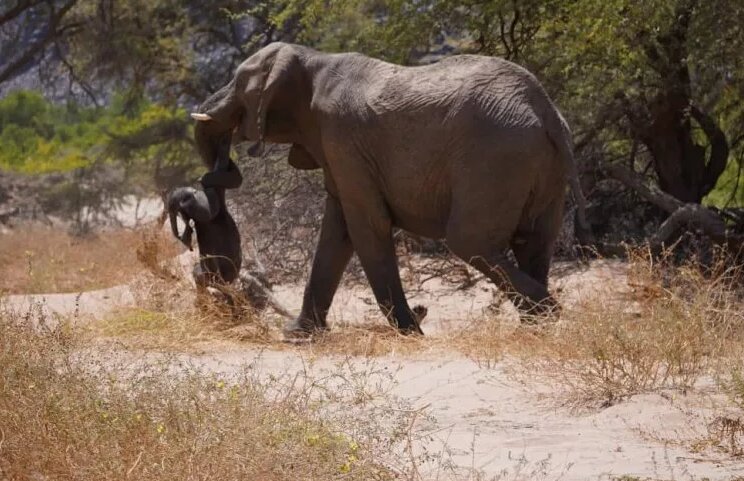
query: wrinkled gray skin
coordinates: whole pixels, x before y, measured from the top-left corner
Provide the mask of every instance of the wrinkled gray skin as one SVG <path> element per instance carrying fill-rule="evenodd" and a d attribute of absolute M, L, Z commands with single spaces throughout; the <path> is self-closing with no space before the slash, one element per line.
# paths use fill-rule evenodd
<path fill-rule="evenodd" d="M 381 309 L 391 323 L 407 334 L 422 332 L 402 290 L 392 237 L 393 226 L 431 238 L 445 238 L 452 251 L 490 278 L 524 313 L 543 312 L 557 306 L 546 285 L 554 245 L 561 223 L 567 177 L 578 200 L 582 201 L 571 149 L 571 136 L 567 125 L 537 80 L 523 68 L 502 59 L 470 55 L 454 56 L 429 66 L 401 67 L 357 54 L 326 54 L 295 45 L 274 42 L 241 63 L 232 81 L 200 105 L 195 135 L 204 162 L 211 167 L 228 151 L 231 139 L 292 144 L 288 163 L 299 169 L 323 169 L 328 196 L 319 240 L 299 317 L 286 327 L 287 334 L 302 335 L 326 327 L 326 316 L 343 271 L 353 252 L 357 253 Z M 505 250 L 511 247 L 519 265 L 509 262 Z"/>
<path fill-rule="evenodd" d="M 204 289 L 230 283 L 237 279 L 242 261 L 241 241 L 238 229 L 232 217 L 225 206 L 224 189 L 218 188 L 208 188 L 202 191 L 189 187 L 179 187 L 170 193 L 167 200 L 172 232 L 178 238 L 190 249 L 192 249 L 192 229 L 188 222 L 193 219 L 200 256 L 199 262 L 194 266 L 193 275 L 198 289 Z M 180 215 L 186 225 L 184 232 L 179 235 L 176 218 Z"/>

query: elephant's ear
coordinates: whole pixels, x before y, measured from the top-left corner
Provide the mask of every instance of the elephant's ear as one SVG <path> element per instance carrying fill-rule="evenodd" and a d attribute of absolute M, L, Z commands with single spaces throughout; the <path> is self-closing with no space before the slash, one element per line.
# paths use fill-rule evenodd
<path fill-rule="evenodd" d="M 278 106 L 286 107 L 292 101 L 291 96 L 296 94 L 295 89 L 296 81 L 300 74 L 301 66 L 295 51 L 290 45 L 284 45 L 271 56 L 266 58 L 262 66 L 262 85 L 256 113 L 256 137 L 261 147 L 267 132 L 267 118 L 270 111 Z"/>
<path fill-rule="evenodd" d="M 289 153 L 288 160 L 289 164 L 293 167 L 300 170 L 312 170 L 320 168 L 320 166 L 317 162 L 304 147 L 296 143 L 292 145 Z"/>

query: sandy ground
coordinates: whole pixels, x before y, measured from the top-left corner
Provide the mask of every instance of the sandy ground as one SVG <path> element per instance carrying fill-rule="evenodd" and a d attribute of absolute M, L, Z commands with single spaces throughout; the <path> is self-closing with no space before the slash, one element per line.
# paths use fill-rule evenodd
<path fill-rule="evenodd" d="M 625 475 L 648 479 L 694 479 L 729 480 L 744 475 L 744 462 L 692 454 L 678 442 L 703 429 L 722 401 L 711 387 L 702 386 L 686 396 L 676 392 L 641 395 L 603 410 L 578 412 L 558 404 L 544 385 L 509 376 L 510 361 L 485 368 L 454 353 L 434 356 L 423 353 L 412 357 L 352 358 L 347 361 L 367 366 L 370 362 L 393 373 L 391 392 L 431 415 L 434 421 L 420 428 L 431 431 L 432 441 L 417 441 L 416 452 L 446 453 L 459 468 L 483 470 L 488 479 L 608 480 Z M 227 342 L 198 355 L 180 355 L 185 361 L 226 376 L 249 364 L 266 375 L 306 370 L 309 376 L 319 376 L 341 359 L 333 356 L 319 357 L 303 346 L 274 351 L 253 349 Z M 432 337 L 477 319 L 493 301 L 493 290 L 484 280 L 464 291 L 432 280 L 411 295 L 411 304 L 425 304 L 430 311 L 423 330 Z M 6 297 L 3 302 L 11 308 L 56 314 L 101 317 L 113 308 L 134 304 L 134 297 L 126 286 L 78 294 L 56 294 Z M 623 263 L 604 261 L 581 267 L 569 264 L 556 264 L 551 282 L 566 306 L 580 302 L 581 296 L 601 285 L 603 291 L 619 295 L 628 290 Z M 344 287 L 338 293 L 329 319 L 333 324 L 371 320 L 384 323 L 367 286 Z M 301 303 L 302 285 L 277 285 L 275 295 L 293 312 L 297 312 Z M 437 474 L 435 466 L 421 466 L 426 479 L 447 479 Z M 184 257 L 184 266 L 191 260 Z"/>

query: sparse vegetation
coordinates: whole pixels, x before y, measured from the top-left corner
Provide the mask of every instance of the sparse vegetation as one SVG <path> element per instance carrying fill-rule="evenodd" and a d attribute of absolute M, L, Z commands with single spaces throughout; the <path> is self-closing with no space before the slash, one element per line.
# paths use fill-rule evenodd
<path fill-rule="evenodd" d="M 740 460 L 744 455 L 744 270 L 741 257 L 711 254 L 716 243 L 739 255 L 744 237 L 744 65 L 742 61 L 744 5 L 741 1 L 630 0 L 489 0 L 480 2 L 380 0 L 317 0 L 123 1 L 66 0 L 62 2 L 12 1 L 0 11 L 0 171 L 0 291 L 0 295 L 81 291 L 126 284 L 136 299 L 74 329 L 63 322 L 55 327 L 30 325 L 35 314 L 20 315 L 0 306 L 0 479 L 308 479 L 420 479 L 409 438 L 418 412 L 399 404 L 383 412 L 389 394 L 367 389 L 381 379 L 376 372 L 356 369 L 373 357 L 469 357 L 490 374 L 507 372 L 561 402 L 598 411 L 641 394 L 714 391 L 724 405 L 700 424 L 697 445 L 673 439 L 672 444 Z M 564 305 L 559 323 L 525 327 L 495 308 L 466 324 L 422 338 L 401 336 L 378 315 L 368 323 L 346 317 L 328 332 L 298 346 L 282 342 L 281 321 L 240 306 L 231 310 L 207 297 L 196 299 L 188 273 L 171 261 L 182 248 L 161 229 L 97 231 L 88 217 L 111 211 L 126 194 L 155 196 L 170 186 L 188 184 L 200 173 L 188 111 L 229 79 L 237 66 L 259 48 L 274 41 L 295 41 L 329 51 L 357 51 L 406 65 L 432 62 L 459 52 L 505 57 L 535 73 L 570 122 L 597 250 L 624 256 L 622 242 L 651 243 L 655 253 L 632 249 L 624 259 L 627 272 L 609 282 L 598 281 Z M 287 164 L 287 148 L 271 147 L 260 159 L 246 156 L 247 145 L 236 146 L 233 156 L 245 175 L 242 187 L 227 194 L 249 258 L 255 252 L 270 280 L 301 290 L 314 251 L 325 195 L 322 172 L 298 172 Z M 223 378 L 177 361 L 214 347 L 305 354 L 309 360 L 355 357 L 321 379 L 310 377 L 304 366 L 286 379 L 247 371 Z M 447 254 L 444 243 L 428 245 L 429 259 L 419 263 L 409 247 L 416 239 L 395 233 L 406 284 L 428 289 L 433 278 L 467 291 L 482 278 Z M 56 228 L 28 227 L 16 220 L 46 220 L 61 219 L 77 236 Z M 576 256 L 569 211 L 559 255 Z M 344 281 L 366 283 L 359 262 L 351 261 Z M 512 479 L 552 479 L 540 463 L 535 473 L 516 472 Z M 667 474 L 615 476 L 616 481 L 650 481 Z M 472 466 L 465 479 L 482 481 Z M 682 259 L 693 252 L 702 259 Z"/>
<path fill-rule="evenodd" d="M 618 293 L 598 288 L 564 314 L 564 320 L 553 329 L 527 330 L 515 345 L 504 347 L 507 352 L 515 353 L 529 369 L 530 375 L 541 375 L 562 386 L 573 401 L 598 405 L 609 405 L 635 394 L 666 388 L 675 388 L 683 391 L 692 388 L 701 378 L 728 375 L 744 353 L 744 301 L 742 297 L 742 267 L 732 264 L 729 258 L 723 256 L 707 268 L 694 259 L 677 266 L 670 258 L 649 258 L 641 251 L 633 251 L 630 256 L 626 293 Z"/>
<path fill-rule="evenodd" d="M 627 278 L 621 275 L 603 288 L 595 286 L 576 303 L 568 303 L 558 324 L 539 327 L 520 326 L 500 313 L 485 314 L 470 324 L 422 338 L 401 336 L 377 318 L 368 325 L 351 320 L 308 344 L 295 346 L 281 342 L 281 324 L 247 311 L 237 321 L 218 304 L 196 304 L 193 289 L 180 266 L 168 258 L 171 246 L 155 236 L 139 235 L 131 238 L 137 274 L 129 284 L 135 296 L 134 307 L 121 308 L 73 333 L 66 326 L 38 333 L 17 326 L 23 316 L 14 315 L 4 324 L 3 341 L 16 343 L 11 353 L 3 344 L 4 387 L 17 368 L 6 368 L 10 356 L 52 354 L 50 363 L 85 379 L 74 383 L 65 377 L 47 381 L 44 390 L 55 384 L 54 394 L 41 394 L 42 383 L 24 378 L 38 395 L 53 399 L 54 416 L 71 416 L 32 438 L 45 451 L 52 435 L 61 439 L 55 428 L 79 439 L 67 442 L 85 459 L 121 451 L 121 458 L 91 468 L 74 456 L 63 462 L 59 451 L 49 448 L 48 465 L 29 461 L 14 451 L 13 470 L 22 467 L 51 476 L 76 468 L 91 469 L 77 477 L 88 480 L 112 472 L 142 469 L 142 477 L 154 476 L 153 455 L 176 475 L 184 473 L 171 460 L 202 449 L 240 465 L 237 453 L 250 439 L 223 441 L 238 430 L 204 427 L 193 413 L 226 409 L 231 401 L 225 393 L 235 389 L 252 405 L 269 406 L 243 385 L 208 374 L 193 373 L 192 365 L 174 364 L 170 354 L 192 353 L 223 347 L 298 351 L 316 359 L 330 356 L 431 358 L 456 357 L 458 352 L 478 362 L 482 368 L 516 366 L 511 372 L 521 381 L 558 387 L 551 396 L 583 406 L 599 407 L 617 403 L 636 394 L 672 389 L 682 392 L 696 389 L 697 381 L 716 379 L 738 404 L 714 417 L 692 450 L 709 449 L 739 457 L 742 443 L 742 405 L 741 356 L 744 346 L 744 327 L 740 271 L 724 258 L 705 266 L 695 260 L 680 264 L 672 258 L 651 258 L 636 250 L 627 265 Z M 329 460 L 342 473 L 349 438 L 337 438 L 329 437 L 329 459 L 304 446 L 301 456 L 318 456 L 310 472 Z M 293 417 L 288 417 L 287 443 L 302 443 L 303 419 Z M 95 415 L 116 417 L 117 421 L 83 421 L 83 411 L 92 410 L 94 396 L 106 399 Z M 188 435 L 195 439 L 221 439 L 218 446 L 187 448 Z M 231 423 L 257 423 L 252 414 L 234 413 L 224 419 Z M 154 420 L 167 420 L 163 426 L 180 426 L 176 432 L 158 433 Z M 119 437 L 148 449 L 131 452 L 121 447 Z M 94 454 L 85 436 L 104 436 Z M 103 261 L 112 270 L 123 261 L 110 254 Z M 0 458 L 5 463 L 0 469 L 10 472 L 6 440 Z M 367 467 L 374 470 L 387 465 L 373 455 Z M 369 419 L 368 433 L 387 424 L 377 419 Z M 149 422 L 126 420 L 138 413 L 147 413 Z M 26 399 L 23 409 L 43 409 Z M 83 423 L 86 429 L 73 433 L 72 423 Z M 91 398 L 82 391 L 104 386 Z M 82 412 L 72 414 L 67 405 L 82 406 Z M 87 251 L 105 251 L 105 246 L 90 245 Z M 155 378 L 174 397 L 170 400 L 157 384 Z M 362 382 L 367 374 L 355 374 L 354 383 Z M 107 244 L 105 235 L 89 242 Z M 289 449 L 284 443 L 264 449 Z M 24 365 L 33 366 L 28 357 L 19 357 Z M 357 433 L 351 438 L 363 449 Z M 27 348 L 38 340 L 38 351 Z M 7 438 L 7 421 L 0 419 Z M 327 394 L 341 394 L 329 386 Z M 199 460 L 193 469 L 205 469 Z M 160 404 L 148 405 L 158 396 Z M 266 467 L 257 462 L 250 469 Z M 64 467 L 50 471 L 55 463 Z M 215 422 L 220 415 L 208 416 Z M 41 429 L 32 423 L 29 429 Z"/>
<path fill-rule="evenodd" d="M 3 309 L 0 313 L 0 472 L 6 479 L 168 479 L 357 480 L 393 480 L 406 473 L 406 462 L 396 461 L 397 447 L 408 433 L 409 422 L 403 410 L 387 413 L 385 423 L 379 422 L 373 408 L 366 408 L 368 418 L 357 420 L 347 409 L 334 416 L 333 411 L 348 402 L 345 393 L 373 400 L 385 394 L 379 391 L 379 375 L 371 372 L 339 372 L 333 382 L 347 378 L 353 389 L 310 380 L 303 382 L 295 375 L 264 378 L 248 369 L 228 378 L 202 372 L 197 367 L 179 364 L 175 359 L 148 357 L 146 362 L 138 362 L 126 353 L 86 351 L 66 324 L 34 330 L 18 315 Z"/>
<path fill-rule="evenodd" d="M 0 269 L 3 273 L 0 283 L 0 294 L 27 293 L 76 292 L 114 286 L 131 281 L 133 277 L 144 270 L 143 266 L 138 260 L 138 254 L 147 243 L 154 243 L 157 248 L 157 261 L 162 261 L 177 254 L 180 249 L 170 236 L 154 228 L 142 230 L 119 229 L 82 236 L 74 236 L 60 229 L 41 227 L 32 227 L 13 230 L 0 236 Z"/>

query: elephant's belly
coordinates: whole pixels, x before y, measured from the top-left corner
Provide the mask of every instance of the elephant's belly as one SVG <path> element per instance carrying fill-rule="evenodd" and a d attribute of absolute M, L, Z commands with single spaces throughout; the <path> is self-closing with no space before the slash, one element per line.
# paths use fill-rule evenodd
<path fill-rule="evenodd" d="M 395 216 L 394 219 L 394 225 L 397 227 L 417 235 L 434 239 L 445 238 L 446 225 L 441 222 L 422 219 L 402 218 Z"/>
<path fill-rule="evenodd" d="M 441 238 L 445 236 L 451 201 L 451 187 L 448 181 L 447 172 L 448 165 L 444 162 L 434 162 L 422 160 L 416 163 L 406 164 L 405 159 L 400 159 L 391 170 L 394 174 L 387 177 L 382 186 L 386 202 L 395 226 L 418 235 L 433 238 Z"/>
<path fill-rule="evenodd" d="M 448 199 L 434 199 L 427 196 L 423 196 L 418 199 L 407 199 L 409 202 L 398 204 L 388 201 L 388 204 L 394 225 L 397 227 L 417 235 L 436 239 L 445 237 L 449 202 Z"/>

